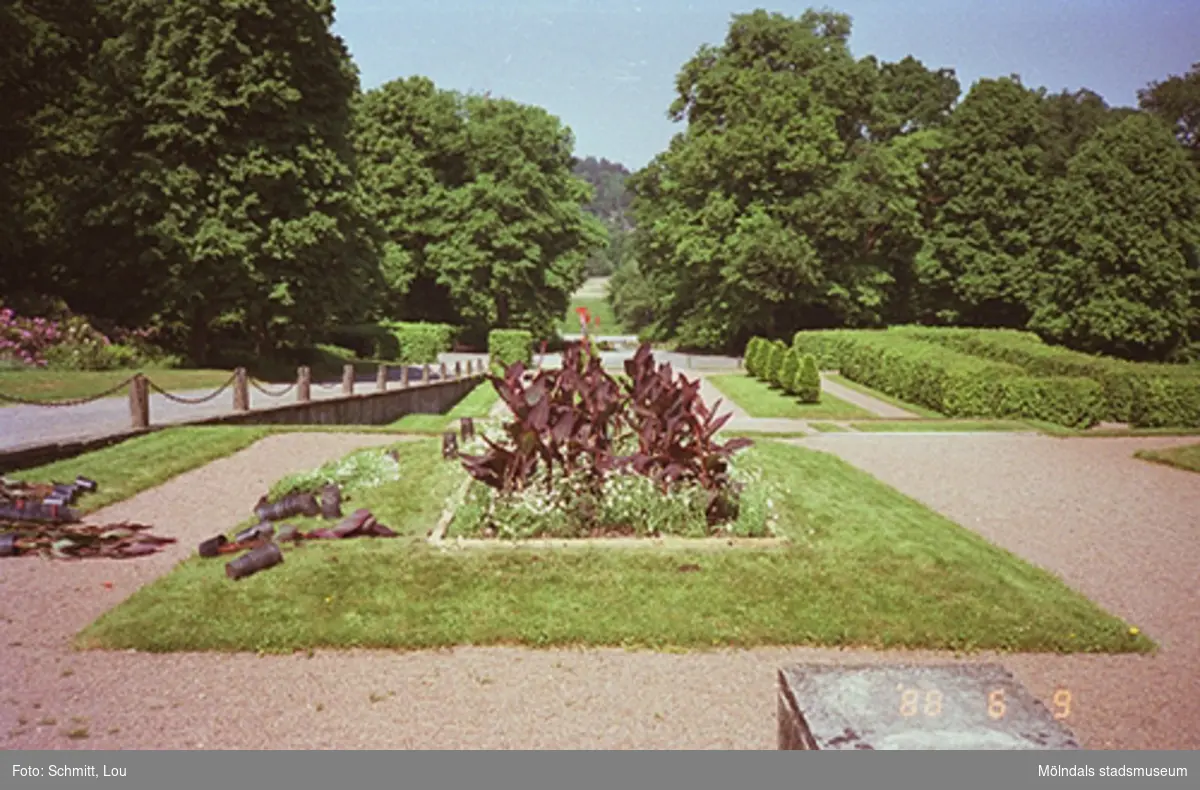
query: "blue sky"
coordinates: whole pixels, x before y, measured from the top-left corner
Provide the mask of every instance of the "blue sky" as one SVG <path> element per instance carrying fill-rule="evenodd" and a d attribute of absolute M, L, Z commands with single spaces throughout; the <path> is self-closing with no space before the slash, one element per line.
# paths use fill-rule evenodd
<path fill-rule="evenodd" d="M 760 8 L 796 17 L 814 2 L 734 5 L 709 0 L 379 0 L 338 0 L 335 31 L 345 39 L 360 69 L 364 89 L 400 77 L 423 74 L 445 89 L 491 93 L 547 108 L 573 129 L 578 156 L 604 156 L 637 170 L 661 150 L 680 127 L 666 120 L 676 72 L 701 44 L 722 42 L 732 15 Z M 1136 91 L 1150 81 L 1185 72 L 1200 56 L 1200 0 L 841 0 L 829 4 L 853 17 L 852 51 L 860 57 L 869 53 L 890 62 L 911 54 L 932 68 L 953 67 L 965 91 L 975 79 L 1019 73 L 1025 85 L 1074 90 L 1084 86 L 1102 94 L 1111 105 L 1135 105 Z"/>

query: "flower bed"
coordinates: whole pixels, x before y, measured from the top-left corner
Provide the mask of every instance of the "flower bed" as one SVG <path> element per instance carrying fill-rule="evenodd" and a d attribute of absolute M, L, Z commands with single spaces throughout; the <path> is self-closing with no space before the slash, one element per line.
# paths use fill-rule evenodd
<path fill-rule="evenodd" d="M 470 478 L 460 500 L 450 504 L 447 537 L 519 540 L 548 538 L 767 537 L 774 535 L 774 501 L 751 457 L 738 453 L 753 443 L 746 438 L 720 443 L 713 438 L 729 417 L 717 418 L 699 397 L 699 383 L 674 374 L 669 364 L 656 365 L 646 344 L 625 365 L 625 376 L 615 376 L 604 371 L 599 360 L 579 346 L 566 349 L 562 370 L 542 370 L 529 377 L 523 364 L 510 365 L 503 377 L 489 377 L 514 417 L 501 426 L 485 426 L 463 447 L 462 464 Z"/>

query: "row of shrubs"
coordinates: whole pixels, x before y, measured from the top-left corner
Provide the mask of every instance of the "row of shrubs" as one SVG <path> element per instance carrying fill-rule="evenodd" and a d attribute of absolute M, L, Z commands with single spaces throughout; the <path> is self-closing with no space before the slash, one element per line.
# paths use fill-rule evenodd
<path fill-rule="evenodd" d="M 1029 375 L 1081 377 L 1095 381 L 1102 390 L 1101 419 L 1144 427 L 1185 426 L 1200 427 L 1200 365 L 1175 365 L 1133 362 L 1088 354 L 1047 344 L 1033 333 L 1011 330 L 902 326 L 889 329 L 890 333 L 935 344 L 972 356 L 1016 365 Z"/>
<path fill-rule="evenodd" d="M 332 344 L 352 350 L 359 358 L 416 365 L 436 362 L 440 353 L 451 351 L 459 330 L 455 326 L 437 323 L 382 321 L 374 324 L 365 324 L 340 327 L 331 333 L 329 339 Z"/>
<path fill-rule="evenodd" d="M 1061 376 L 1033 376 L 1016 364 L 972 356 L 942 345 L 888 330 L 828 330 L 797 332 L 792 348 L 815 356 L 822 367 L 837 370 L 850 379 L 906 401 L 930 408 L 952 417 L 1015 418 L 1039 420 L 1077 428 L 1093 426 L 1104 415 L 1104 401 L 1101 386 L 1089 378 Z"/>
<path fill-rule="evenodd" d="M 360 358 L 405 364 L 423 364 L 436 362 L 440 354 L 452 351 L 460 329 L 449 324 L 385 321 L 374 324 L 343 326 L 332 332 L 329 339 L 332 344 L 350 350 Z M 488 352 L 494 361 L 506 366 L 518 360 L 528 363 L 532 362 L 533 336 L 528 330 L 497 329 L 488 334 Z"/>
<path fill-rule="evenodd" d="M 747 345 L 744 360 L 745 368 L 749 374 L 796 397 L 803 403 L 819 403 L 821 393 L 821 382 L 816 357 L 811 354 L 803 354 L 795 348 L 789 348 L 780 340 L 771 341 L 762 337 L 753 337 Z"/>

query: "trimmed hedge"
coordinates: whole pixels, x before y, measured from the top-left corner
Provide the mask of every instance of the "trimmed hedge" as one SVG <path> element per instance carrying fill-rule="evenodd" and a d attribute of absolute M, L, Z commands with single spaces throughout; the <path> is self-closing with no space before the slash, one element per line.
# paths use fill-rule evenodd
<path fill-rule="evenodd" d="M 454 340 L 459 330 L 454 326 L 445 324 L 416 322 L 381 322 L 381 326 L 390 331 L 395 338 L 399 347 L 396 360 L 405 364 L 415 364 L 436 363 L 440 353 L 452 350 Z"/>
<path fill-rule="evenodd" d="M 337 327 L 329 333 L 329 344 L 350 350 L 358 359 L 372 359 L 391 361 L 398 359 L 400 351 L 400 345 L 394 333 L 384 326 L 377 324 L 360 324 Z"/>
<path fill-rule="evenodd" d="M 489 332 L 488 339 L 488 349 L 493 365 L 506 369 L 511 365 L 519 361 L 527 365 L 532 363 L 533 355 L 533 337 L 531 332 L 525 330 L 503 329 L 497 329 Z"/>
<path fill-rule="evenodd" d="M 1193 365 L 1174 365 L 1132 362 L 1108 357 L 1097 356 L 1046 344 L 1033 333 L 1010 330 L 902 326 L 889 329 L 889 333 L 936 344 L 969 355 L 1017 365 L 1034 377 L 1082 377 L 1098 382 L 1102 392 L 1101 419 L 1117 422 L 1127 422 L 1138 427 L 1200 427 L 1200 367 Z"/>
<path fill-rule="evenodd" d="M 803 354 L 800 364 L 793 381 L 793 391 L 802 403 L 819 403 L 822 389 L 820 374 L 816 358 L 811 354 Z M 795 349 L 791 349 L 793 353 L 798 353 Z"/>
<path fill-rule="evenodd" d="M 969 356 L 946 347 L 887 330 L 832 330 L 797 333 L 793 343 L 797 350 L 815 355 L 824 367 L 838 369 L 845 377 L 904 400 L 933 409 L 952 417 L 1026 417 L 1074 427 L 1088 427 L 1100 419 L 1098 401 L 1089 400 L 1088 393 L 1098 391 L 1072 378 L 1033 378 L 1017 365 Z"/>
<path fill-rule="evenodd" d="M 1093 380 L 1080 377 L 1055 377 L 1037 378 L 1028 376 L 1005 381 L 1001 405 L 1002 416 L 1040 420 L 1075 427 L 1086 428 L 1101 420 L 1104 410 L 1104 399 L 1101 386 Z"/>

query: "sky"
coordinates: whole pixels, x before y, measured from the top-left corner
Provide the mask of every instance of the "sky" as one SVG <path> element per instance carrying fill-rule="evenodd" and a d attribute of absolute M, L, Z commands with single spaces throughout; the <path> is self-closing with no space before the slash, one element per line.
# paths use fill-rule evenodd
<path fill-rule="evenodd" d="M 739 5 L 704 0 L 337 0 L 336 33 L 344 38 L 360 70 L 364 90 L 397 78 L 423 74 L 442 88 L 500 96 L 546 108 L 574 131 L 577 156 L 600 156 L 638 170 L 663 149 L 683 125 L 670 122 L 665 114 L 674 96 L 674 76 L 701 45 L 722 43 L 732 15 L 760 8 L 797 17 L 814 2 Z M 965 92 L 976 79 L 1019 74 L 1024 85 L 1052 90 L 1090 88 L 1114 106 L 1136 106 L 1136 92 L 1148 83 L 1182 73 L 1200 59 L 1200 0 L 830 0 L 830 6 L 853 17 L 851 48 L 856 58 L 871 54 L 886 62 L 912 55 L 931 68 L 953 67 Z"/>

